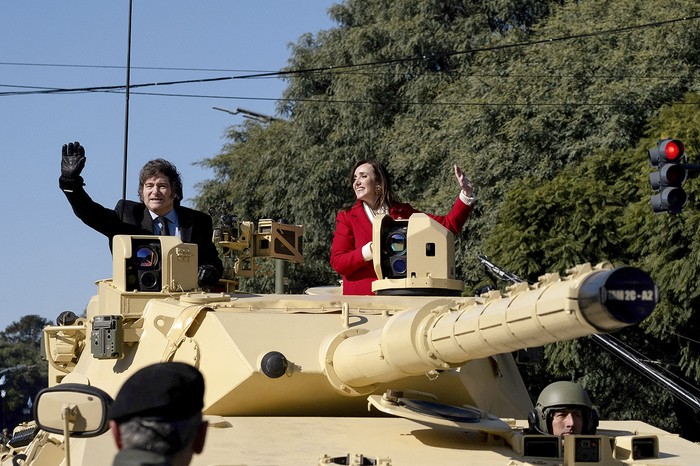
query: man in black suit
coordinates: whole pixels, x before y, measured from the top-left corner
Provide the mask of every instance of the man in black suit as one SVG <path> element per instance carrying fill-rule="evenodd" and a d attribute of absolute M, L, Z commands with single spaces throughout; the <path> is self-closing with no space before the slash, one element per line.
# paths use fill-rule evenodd
<path fill-rule="evenodd" d="M 182 197 L 182 184 L 180 175 L 173 164 L 163 159 L 150 160 L 142 169 L 139 178 L 139 202 L 120 200 L 114 209 L 108 209 L 92 200 L 83 188 L 84 184 L 81 174 L 86 162 L 85 149 L 77 142 L 63 145 L 59 186 L 66 196 L 76 216 L 87 225 L 108 237 L 111 246 L 113 236 L 118 234 L 135 235 L 172 235 L 179 236 L 183 242 L 198 244 L 199 264 L 198 278 L 200 286 L 207 288 L 214 286 L 222 276 L 223 264 L 212 241 L 212 220 L 210 216 L 202 212 L 184 207 L 179 204 Z"/>

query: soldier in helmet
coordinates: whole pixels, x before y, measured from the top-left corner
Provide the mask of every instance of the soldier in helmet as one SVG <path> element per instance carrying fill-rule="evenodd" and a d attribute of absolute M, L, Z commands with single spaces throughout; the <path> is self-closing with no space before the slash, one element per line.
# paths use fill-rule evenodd
<path fill-rule="evenodd" d="M 8 428 L 6 428 L 6 427 L 2 429 L 2 436 L 0 436 L 0 450 L 4 449 L 7 445 L 11 438 L 10 439 Z"/>
<path fill-rule="evenodd" d="M 530 429 L 539 433 L 559 436 L 568 435 L 585 434 L 590 435 L 594 434 L 598 425 L 598 416 L 585 389 L 579 383 L 564 381 L 559 381 L 551 384 L 544 388 L 540 394 L 535 408 L 528 417 Z"/>

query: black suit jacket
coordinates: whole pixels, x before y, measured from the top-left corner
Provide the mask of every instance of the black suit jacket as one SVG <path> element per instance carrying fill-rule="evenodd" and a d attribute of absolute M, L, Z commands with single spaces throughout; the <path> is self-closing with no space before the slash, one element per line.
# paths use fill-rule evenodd
<path fill-rule="evenodd" d="M 120 200 L 114 209 L 106 208 L 91 199 L 82 186 L 76 185 L 69 188 L 62 188 L 76 216 L 87 225 L 106 236 L 109 240 L 109 246 L 111 251 L 113 236 L 118 234 L 133 235 L 153 235 L 153 222 L 150 214 L 144 203 Z M 180 206 L 175 206 L 179 224 L 181 238 L 183 242 L 198 244 L 198 265 L 212 265 L 219 271 L 219 275 L 223 275 L 223 265 L 217 250 L 212 241 L 213 228 L 211 217 L 203 212 Z"/>

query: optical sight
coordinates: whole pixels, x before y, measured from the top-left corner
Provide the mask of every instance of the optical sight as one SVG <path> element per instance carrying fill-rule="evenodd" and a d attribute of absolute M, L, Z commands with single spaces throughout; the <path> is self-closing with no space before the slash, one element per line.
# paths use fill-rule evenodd
<path fill-rule="evenodd" d="M 454 234 L 426 214 L 416 213 L 407 220 L 395 220 L 386 214 L 375 217 L 373 225 L 373 261 L 378 280 L 372 283 L 372 290 L 379 295 L 421 295 L 460 296 L 464 286 L 462 281 L 455 279 L 455 255 Z"/>
<path fill-rule="evenodd" d="M 113 280 L 116 287 L 123 291 L 154 292 L 160 292 L 166 289 L 170 291 L 189 291 L 197 288 L 197 257 L 198 249 L 196 244 L 184 243 L 178 238 L 173 236 L 138 236 L 116 235 L 113 240 Z"/>

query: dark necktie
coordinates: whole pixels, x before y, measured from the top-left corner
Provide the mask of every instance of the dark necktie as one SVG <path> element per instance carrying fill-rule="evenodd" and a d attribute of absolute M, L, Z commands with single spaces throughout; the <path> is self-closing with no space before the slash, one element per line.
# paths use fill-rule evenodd
<path fill-rule="evenodd" d="M 157 217 L 157 219 L 160 223 L 161 224 L 160 235 L 166 236 L 170 235 L 168 226 L 168 222 L 167 218 L 163 217 Z"/>

